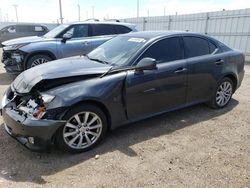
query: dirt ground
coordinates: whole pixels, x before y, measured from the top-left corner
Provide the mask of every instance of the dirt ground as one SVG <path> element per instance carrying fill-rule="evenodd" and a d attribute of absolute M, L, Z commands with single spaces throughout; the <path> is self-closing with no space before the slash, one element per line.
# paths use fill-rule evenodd
<path fill-rule="evenodd" d="M 241 87 L 235 94 L 229 106 L 221 110 L 213 110 L 203 105 L 198 105 L 159 116 L 122 127 L 110 133 L 103 143 L 93 150 L 82 154 L 72 155 L 55 150 L 50 153 L 35 153 L 28 150 L 10 137 L 4 132 L 2 119 L 0 116 L 0 187 L 82 187 L 95 187 L 99 188 L 122 187 L 214 187 L 236 188 L 250 187 L 250 66 L 247 66 L 244 80 Z M 15 77 L 6 74 L 1 64 L 0 66 L 0 96 Z M 96 154 L 100 157 L 95 159 Z"/>

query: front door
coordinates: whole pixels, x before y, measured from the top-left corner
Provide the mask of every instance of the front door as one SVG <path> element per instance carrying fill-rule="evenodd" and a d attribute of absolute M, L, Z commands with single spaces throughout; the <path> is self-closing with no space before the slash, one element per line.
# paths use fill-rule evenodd
<path fill-rule="evenodd" d="M 154 58 L 157 63 L 157 70 L 148 70 L 138 73 L 135 71 L 130 71 L 127 76 L 126 85 L 127 112 L 128 112 L 129 119 L 139 118 L 143 116 L 148 116 L 160 112 L 166 111 L 177 107 L 186 104 L 187 76 L 187 69 L 186 60 L 182 59 L 184 55 L 181 46 L 179 37 L 172 37 L 164 39 L 158 41 L 148 48 L 141 56 L 138 61 L 143 58 L 147 57 Z"/>

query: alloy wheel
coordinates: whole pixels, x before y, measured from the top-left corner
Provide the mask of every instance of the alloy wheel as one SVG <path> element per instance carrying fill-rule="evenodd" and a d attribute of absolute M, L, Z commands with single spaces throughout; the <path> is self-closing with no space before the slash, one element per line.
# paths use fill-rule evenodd
<path fill-rule="evenodd" d="M 228 81 L 224 81 L 226 82 L 222 82 L 218 88 L 216 94 L 216 102 L 218 106 L 222 107 L 226 105 L 229 101 L 231 98 L 233 90 L 232 84 Z"/>
<path fill-rule="evenodd" d="M 31 67 L 34 67 L 41 64 L 48 62 L 48 60 L 44 58 L 39 58 L 37 59 L 32 62 Z"/>
<path fill-rule="evenodd" d="M 63 129 L 63 137 L 66 144 L 70 147 L 74 149 L 83 149 L 91 146 L 92 145 L 97 141 L 100 136 L 102 132 L 102 127 L 103 127 L 101 119 L 98 115 L 92 112 L 87 111 L 85 112 L 81 112 L 71 117 L 66 123 L 66 124 Z"/>

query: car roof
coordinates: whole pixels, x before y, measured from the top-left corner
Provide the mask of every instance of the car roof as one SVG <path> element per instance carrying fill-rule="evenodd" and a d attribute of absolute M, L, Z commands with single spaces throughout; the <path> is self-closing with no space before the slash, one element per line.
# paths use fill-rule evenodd
<path fill-rule="evenodd" d="M 122 22 L 103 21 L 85 21 L 81 22 L 77 22 L 69 23 L 70 25 L 79 24 L 107 24 L 116 25 L 120 25 L 130 27 L 135 27 L 136 25 L 134 24 Z"/>
<path fill-rule="evenodd" d="M 123 36 L 136 37 L 140 37 L 150 39 L 158 38 L 163 37 L 174 35 L 181 35 L 185 34 L 186 35 L 190 35 L 203 36 L 207 37 L 208 36 L 198 33 L 183 31 L 138 31 L 140 32 L 128 33 L 123 35 Z"/>
<path fill-rule="evenodd" d="M 31 23 L 22 23 L 20 24 L 13 24 L 7 25 L 2 28 L 4 28 L 12 26 L 42 26 L 47 28 L 47 26 L 42 24 L 36 23 L 38 24 L 33 23 L 35 24 Z"/>

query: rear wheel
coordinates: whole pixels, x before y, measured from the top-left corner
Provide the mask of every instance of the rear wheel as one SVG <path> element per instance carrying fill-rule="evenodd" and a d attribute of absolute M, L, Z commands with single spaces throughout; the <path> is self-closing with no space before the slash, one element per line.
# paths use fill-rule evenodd
<path fill-rule="evenodd" d="M 40 65 L 44 63 L 48 63 L 47 62 L 52 60 L 52 58 L 47 55 L 43 54 L 39 55 L 35 55 L 30 58 L 27 63 L 26 69 L 28 69 L 34 67 L 38 65 Z"/>
<path fill-rule="evenodd" d="M 226 106 L 228 104 L 232 97 L 233 91 L 234 86 L 232 80 L 229 78 L 223 78 L 218 84 L 216 90 L 213 95 L 213 96 L 209 104 L 212 108 L 222 108 Z"/>
<path fill-rule="evenodd" d="M 105 136 L 107 129 L 107 122 L 105 114 L 97 107 L 93 105 L 84 105 L 84 106 L 73 108 L 65 117 L 66 121 L 67 121 L 65 125 L 59 129 L 56 136 L 56 140 L 57 144 L 62 150 L 67 151 L 74 153 L 77 153 L 89 150 L 98 144 Z"/>

